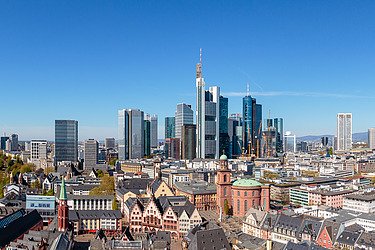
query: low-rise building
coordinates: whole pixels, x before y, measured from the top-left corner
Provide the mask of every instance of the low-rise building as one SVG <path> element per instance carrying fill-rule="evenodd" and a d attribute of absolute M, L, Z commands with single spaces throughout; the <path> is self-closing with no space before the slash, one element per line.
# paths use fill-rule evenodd
<path fill-rule="evenodd" d="M 112 206 L 114 198 L 114 196 L 110 195 L 93 196 L 91 195 L 68 195 L 68 201 L 67 203 L 69 207 L 69 209 L 74 210 L 112 210 Z"/>
<path fill-rule="evenodd" d="M 343 202 L 343 209 L 345 209 L 358 212 L 369 213 L 374 213 L 375 211 L 375 191 L 367 193 L 359 194 L 354 194 L 345 196 Z"/>

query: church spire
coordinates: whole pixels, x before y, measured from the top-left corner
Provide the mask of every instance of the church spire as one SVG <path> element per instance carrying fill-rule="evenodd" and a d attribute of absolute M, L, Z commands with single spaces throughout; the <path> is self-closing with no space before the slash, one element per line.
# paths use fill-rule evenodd
<path fill-rule="evenodd" d="M 67 196 L 66 192 L 65 181 L 63 177 L 62 179 L 60 193 L 59 200 L 67 200 Z"/>

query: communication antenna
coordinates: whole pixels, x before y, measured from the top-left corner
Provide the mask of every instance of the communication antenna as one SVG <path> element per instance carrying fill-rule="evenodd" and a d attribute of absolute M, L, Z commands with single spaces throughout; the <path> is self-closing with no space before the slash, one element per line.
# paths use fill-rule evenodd
<path fill-rule="evenodd" d="M 247 88 L 246 95 L 249 96 L 250 94 L 250 86 L 248 82 L 247 84 Z"/>
<path fill-rule="evenodd" d="M 202 48 L 200 48 L 200 63 L 202 66 Z"/>

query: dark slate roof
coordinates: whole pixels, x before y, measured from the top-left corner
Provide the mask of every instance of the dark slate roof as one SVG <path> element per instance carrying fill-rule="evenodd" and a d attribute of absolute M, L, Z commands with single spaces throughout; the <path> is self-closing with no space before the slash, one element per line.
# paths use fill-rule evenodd
<path fill-rule="evenodd" d="M 154 179 L 150 185 L 151 191 L 153 194 L 154 194 L 162 183 L 163 181 L 160 179 L 155 179 L 155 181 Z"/>
<path fill-rule="evenodd" d="M 38 210 L 33 210 L 33 211 L 18 218 L 9 223 L 6 227 L 0 228 L 0 247 L 3 247 L 16 239 L 20 236 L 25 233 L 38 223 L 43 221 L 42 217 L 40 215 L 37 211 Z"/>
<path fill-rule="evenodd" d="M 294 243 L 290 241 L 285 245 L 284 250 L 327 250 L 329 249 L 320 246 L 313 243 L 309 244 L 305 242 L 303 243 Z"/>
<path fill-rule="evenodd" d="M 189 182 L 178 182 L 174 183 L 174 185 L 176 188 L 177 189 L 190 194 L 211 194 L 216 193 L 216 185 L 205 181 L 200 181 L 192 180 Z"/>
<path fill-rule="evenodd" d="M 345 227 L 345 231 L 356 232 L 362 232 L 366 230 L 361 226 L 355 223 L 355 224 Z"/>
<path fill-rule="evenodd" d="M 201 230 L 197 231 L 189 245 L 188 249 L 190 250 L 219 249 L 228 249 L 228 250 L 232 249 L 228 241 L 222 228 L 216 228 L 218 229 Z"/>
<path fill-rule="evenodd" d="M 130 179 L 125 179 L 121 182 L 118 183 L 118 186 L 127 189 L 141 189 L 146 190 L 148 186 L 153 180 L 154 179 L 146 178 L 134 178 Z"/>
<path fill-rule="evenodd" d="M 306 234 L 312 235 L 314 239 L 318 236 L 319 233 L 323 223 L 324 222 L 312 217 L 308 217 L 303 220 L 301 227 L 301 233 Z"/>
<path fill-rule="evenodd" d="M 106 219 L 119 219 L 123 216 L 122 215 L 120 210 L 80 210 L 76 211 L 74 210 L 70 210 L 69 213 L 69 220 L 72 221 L 76 221 L 80 219 L 99 219 L 97 218 Z"/>
<path fill-rule="evenodd" d="M 291 230 L 297 233 L 298 232 L 303 221 L 303 216 L 293 217 L 282 214 L 280 214 L 274 226 L 275 227 L 283 228 L 284 229 Z"/>
<path fill-rule="evenodd" d="M 261 228 L 265 230 L 272 230 L 278 218 L 278 215 L 274 214 L 267 213 L 263 220 L 262 220 L 261 224 Z"/>
<path fill-rule="evenodd" d="M 335 243 L 338 236 L 338 232 L 341 224 L 339 222 L 333 221 L 329 219 L 326 219 L 323 223 L 322 229 L 325 228 L 327 229 L 328 233 L 329 234 L 331 238 L 333 243 Z"/>
<path fill-rule="evenodd" d="M 372 247 L 374 250 L 375 248 L 375 233 L 367 232 L 363 232 L 360 237 L 359 237 L 357 241 L 357 245 L 361 246 L 365 246 L 369 248 Z"/>
<path fill-rule="evenodd" d="M 355 245 L 355 243 L 360 236 L 360 234 L 359 232 L 357 233 L 344 230 L 339 236 L 337 239 L 337 242 L 343 244 L 353 246 Z"/>
<path fill-rule="evenodd" d="M 153 249 L 169 249 L 171 243 L 171 239 L 170 232 L 168 231 L 158 231 L 156 234 L 151 236 L 152 244 Z"/>
<path fill-rule="evenodd" d="M 65 234 L 61 233 L 53 242 L 50 248 L 50 250 L 67 250 L 69 249 L 71 244 L 70 243 L 68 236 Z"/>

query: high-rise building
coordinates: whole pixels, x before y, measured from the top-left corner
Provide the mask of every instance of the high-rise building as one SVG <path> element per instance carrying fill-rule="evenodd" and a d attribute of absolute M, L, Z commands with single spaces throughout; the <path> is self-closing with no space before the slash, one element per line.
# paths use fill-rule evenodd
<path fill-rule="evenodd" d="M 11 145 L 12 147 L 11 142 L 11 141 L 9 138 L 6 142 L 6 145 L 5 150 L 7 151 L 11 151 Z"/>
<path fill-rule="evenodd" d="M 98 163 L 98 155 L 99 145 L 98 141 L 97 141 L 93 139 L 89 139 L 85 141 L 84 146 L 84 169 L 91 169 L 95 167 Z"/>
<path fill-rule="evenodd" d="M 240 156 L 242 152 L 243 141 L 242 118 L 241 114 L 231 114 L 228 120 L 228 130 L 230 141 L 230 151 L 229 156 L 232 157 L 236 156 Z"/>
<path fill-rule="evenodd" d="M 262 136 L 261 137 L 262 119 L 262 105 L 256 103 L 256 99 L 251 97 L 248 87 L 247 95 L 243 99 L 243 148 L 248 155 L 254 154 L 258 157 L 260 157 Z"/>
<path fill-rule="evenodd" d="M 274 118 L 273 121 L 274 121 L 273 123 L 275 128 L 276 138 L 276 153 L 281 154 L 283 153 L 283 133 L 284 135 L 283 128 L 283 118 Z"/>
<path fill-rule="evenodd" d="M 175 137 L 181 139 L 181 129 L 183 125 L 192 124 L 193 124 L 193 119 L 194 113 L 191 107 L 191 105 L 183 103 L 179 103 L 181 104 L 177 104 L 175 115 Z"/>
<path fill-rule="evenodd" d="M 175 130 L 175 117 L 166 117 L 165 120 L 165 138 L 175 138 L 176 135 Z"/>
<path fill-rule="evenodd" d="M 196 125 L 192 124 L 187 124 L 182 126 L 182 130 L 181 149 L 181 153 L 182 159 L 192 160 L 196 158 Z"/>
<path fill-rule="evenodd" d="M 201 50 L 200 53 L 200 62 L 196 66 L 196 86 L 197 90 L 196 95 L 196 109 L 197 133 L 197 158 L 219 158 L 219 118 L 220 98 L 220 88 L 216 86 L 210 87 L 208 91 L 205 90 L 205 84 L 204 79 L 202 73 L 202 61 Z"/>
<path fill-rule="evenodd" d="M 371 149 L 375 149 L 375 128 L 369 128 L 368 131 L 368 147 Z"/>
<path fill-rule="evenodd" d="M 0 149 L 2 150 L 6 150 L 6 142 L 9 138 L 9 136 L 5 136 L 5 135 L 1 137 L 0 140 Z"/>
<path fill-rule="evenodd" d="M 166 158 L 172 158 L 178 160 L 180 159 L 180 139 L 178 138 L 166 138 L 165 141 L 165 154 Z"/>
<path fill-rule="evenodd" d="M 138 109 L 123 109 L 118 111 L 118 152 L 119 160 L 135 159 L 144 157 L 145 142 L 144 135 L 144 112 Z"/>
<path fill-rule="evenodd" d="M 144 122 L 144 155 L 146 156 L 150 156 L 151 154 L 151 121 L 147 119 L 145 119 Z"/>
<path fill-rule="evenodd" d="M 219 102 L 219 152 L 225 152 L 226 155 L 231 155 L 230 152 L 230 140 L 228 132 L 228 98 L 221 96 L 220 95 Z"/>
<path fill-rule="evenodd" d="M 78 121 L 74 120 L 55 120 L 55 162 L 68 161 L 77 162 L 78 158 Z"/>
<path fill-rule="evenodd" d="M 338 113 L 337 116 L 337 134 L 336 132 L 337 140 L 337 150 L 340 151 L 347 151 L 351 149 L 352 147 L 352 114 L 350 113 Z"/>
<path fill-rule="evenodd" d="M 18 135 L 16 134 L 12 134 L 11 137 L 11 151 L 17 151 L 18 149 Z"/>
<path fill-rule="evenodd" d="M 47 159 L 47 141 L 45 140 L 32 140 L 30 144 L 31 145 L 30 156 L 31 163 L 35 164 L 38 167 L 42 167 L 43 162 Z"/>
<path fill-rule="evenodd" d="M 157 148 L 158 146 L 158 119 L 156 115 L 154 115 L 150 117 L 151 135 L 151 148 Z"/>
<path fill-rule="evenodd" d="M 116 146 L 115 138 L 105 138 L 105 148 L 108 149 L 114 149 Z"/>

